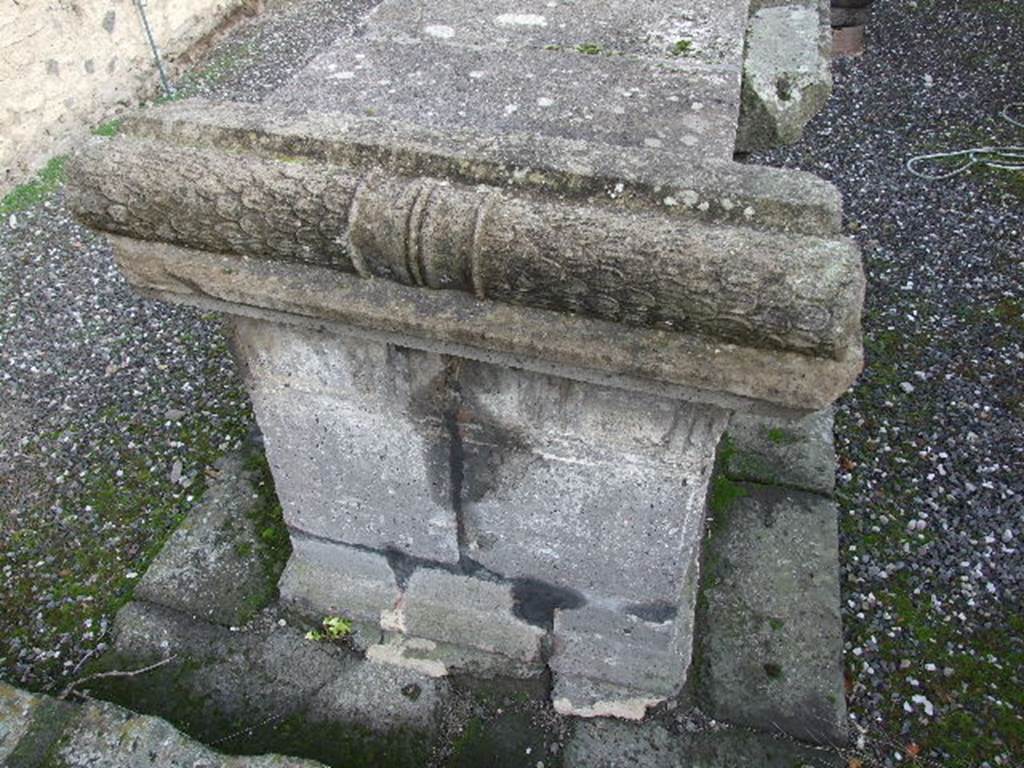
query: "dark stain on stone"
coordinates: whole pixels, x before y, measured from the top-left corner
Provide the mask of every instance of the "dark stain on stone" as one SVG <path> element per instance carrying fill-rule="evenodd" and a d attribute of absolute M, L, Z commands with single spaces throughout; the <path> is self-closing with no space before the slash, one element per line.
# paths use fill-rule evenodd
<path fill-rule="evenodd" d="M 533 625 L 549 630 L 553 628 L 554 610 L 568 610 L 581 608 L 587 603 L 583 595 L 575 590 L 558 586 L 538 579 L 520 578 L 513 580 L 512 592 L 514 603 L 513 613 L 519 618 Z"/>
<path fill-rule="evenodd" d="M 763 665 L 763 668 L 767 676 L 772 679 L 778 679 L 782 677 L 783 672 L 781 666 L 772 662 L 768 662 Z"/>
<path fill-rule="evenodd" d="M 498 488 L 515 482 L 515 477 L 530 463 L 536 459 L 530 444 L 521 431 L 504 424 L 485 408 L 474 401 L 471 395 L 464 395 L 463 406 L 458 412 L 459 426 L 463 443 L 463 500 L 471 502 L 480 502 Z"/>
<path fill-rule="evenodd" d="M 672 604 L 666 601 L 657 601 L 649 603 L 634 604 L 626 607 L 625 612 L 642 620 L 654 623 L 662 623 L 676 619 L 678 612 L 678 606 Z"/>
<path fill-rule="evenodd" d="M 395 548 L 389 548 L 384 551 L 384 555 L 395 576 L 396 582 L 400 589 L 404 590 L 407 586 L 409 580 L 420 563 L 417 559 Z"/>
<path fill-rule="evenodd" d="M 421 687 L 417 684 L 411 683 L 402 687 L 401 690 L 402 695 L 412 701 L 416 701 L 420 698 L 422 691 Z"/>
<path fill-rule="evenodd" d="M 49 75 L 56 76 L 60 76 L 60 67 L 59 62 L 53 59 L 51 59 L 46 62 L 46 70 Z"/>
<path fill-rule="evenodd" d="M 493 571 L 466 554 L 464 550 L 460 552 L 459 569 L 461 573 L 479 579 L 496 583 L 504 583 L 505 579 L 499 574 Z"/>
<path fill-rule="evenodd" d="M 467 502 L 479 502 L 501 485 L 507 483 L 530 462 L 536 459 L 522 433 L 504 425 L 475 401 L 464 381 L 468 378 L 474 388 L 487 386 L 486 377 L 474 375 L 479 372 L 474 363 L 450 357 L 443 357 L 444 367 L 426 383 L 413 388 L 410 405 L 414 422 L 427 445 L 425 458 L 435 502 L 452 509 L 455 518 L 460 549 L 463 553 L 472 545 L 485 550 L 497 543 L 491 536 L 470 529 L 464 507 Z M 410 351 L 396 349 L 396 353 L 417 354 Z"/>
<path fill-rule="evenodd" d="M 115 28 L 116 22 L 116 10 L 110 10 L 105 15 L 102 24 L 103 29 L 112 34 Z"/>
<path fill-rule="evenodd" d="M 419 356 L 429 354 L 403 348 L 395 347 L 392 354 L 406 357 L 409 363 L 411 391 L 409 406 L 413 423 L 426 445 L 424 460 L 430 480 L 431 494 L 436 504 L 453 510 L 458 522 L 460 512 L 462 476 L 461 439 L 455 424 L 454 413 L 458 407 L 460 396 L 458 377 L 459 359 L 443 357 L 443 368 L 422 385 L 416 381 L 415 369 Z"/>

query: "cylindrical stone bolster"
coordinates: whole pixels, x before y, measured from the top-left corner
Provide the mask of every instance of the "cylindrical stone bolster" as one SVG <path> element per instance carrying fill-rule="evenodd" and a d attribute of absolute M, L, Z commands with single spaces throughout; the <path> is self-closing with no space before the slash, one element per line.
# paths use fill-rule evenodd
<path fill-rule="evenodd" d="M 470 291 L 478 297 L 643 326 L 658 326 L 697 332 L 748 346 L 793 351 L 821 357 L 842 358 L 858 330 L 864 283 L 858 251 L 846 241 L 689 222 L 661 212 L 573 202 L 480 186 L 457 185 L 430 178 L 408 178 L 372 173 L 360 179 L 347 169 L 315 163 L 298 163 L 135 139 L 119 139 L 86 149 L 72 164 L 72 210 L 89 225 L 115 233 L 212 251 L 316 263 L 409 285 Z"/>
<path fill-rule="evenodd" d="M 749 346 L 780 349 L 841 359 L 859 328 L 864 280 L 857 249 L 845 241 L 695 224 L 658 214 L 504 197 L 487 205 L 478 227 L 475 284 L 482 285 L 488 298 L 644 326 L 663 326 L 702 333 Z"/>
<path fill-rule="evenodd" d="M 322 264 L 348 272 L 355 271 L 348 254 L 345 235 L 350 206 L 359 178 L 339 172 L 337 168 L 310 163 L 278 161 L 152 140 L 119 137 L 113 140 L 94 139 L 75 155 L 69 165 L 68 199 L 72 212 L 87 225 L 111 233 L 210 251 Z"/>
<path fill-rule="evenodd" d="M 841 357 L 858 326 L 864 281 L 856 249 L 844 241 L 694 224 L 660 214 L 560 202 L 532 196 L 510 196 L 488 186 L 468 187 L 427 179 L 410 180 L 374 174 L 360 183 L 350 221 L 350 252 L 361 274 L 395 280 L 405 284 L 472 291 L 480 298 L 590 316 L 641 326 L 662 326 L 695 331 L 752 346 L 784 349 L 820 356 Z"/>

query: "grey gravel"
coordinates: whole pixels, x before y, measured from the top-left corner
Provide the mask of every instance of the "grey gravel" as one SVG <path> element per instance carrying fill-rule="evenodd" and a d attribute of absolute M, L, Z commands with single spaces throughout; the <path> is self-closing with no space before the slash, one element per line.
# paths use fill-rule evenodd
<path fill-rule="evenodd" d="M 217 319 L 187 309 L 142 299 L 130 290 L 117 270 L 106 242 L 76 224 L 70 217 L 59 192 L 42 203 L 3 218 L 0 228 L 0 510 L 0 675 L 11 682 L 43 690 L 55 689 L 106 648 L 112 617 L 166 537 L 204 489 L 207 470 L 222 453 L 238 447 L 252 427 L 248 401 L 241 388 Z M 269 3 L 266 14 L 237 26 L 179 81 L 179 94 L 259 101 L 340 34 L 350 31 L 372 3 L 314 1 Z"/>
<path fill-rule="evenodd" d="M 1022 99 L 1024 12 L 1019 4 L 931 1 L 900 3 L 882 1 L 875 5 L 865 57 L 836 63 L 834 99 L 811 124 L 801 144 L 754 157 L 753 161 L 807 169 L 837 184 L 845 198 L 846 226 L 863 247 L 869 285 L 865 319 L 867 369 L 856 388 L 841 401 L 836 420 L 842 536 L 846 653 L 854 730 L 867 765 L 899 765 L 916 746 L 921 760 L 944 766 L 1024 765 L 1024 550 L 1013 537 L 1024 522 L 1024 289 L 1024 173 L 988 169 L 941 182 L 919 180 L 903 168 L 912 155 L 986 144 L 1024 144 L 1024 132 L 998 117 L 1004 106 Z"/>

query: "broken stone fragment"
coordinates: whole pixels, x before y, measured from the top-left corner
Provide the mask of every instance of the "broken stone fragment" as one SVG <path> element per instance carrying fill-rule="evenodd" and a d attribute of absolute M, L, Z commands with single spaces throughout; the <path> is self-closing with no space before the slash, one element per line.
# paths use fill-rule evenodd
<path fill-rule="evenodd" d="M 801 137 L 804 127 L 823 106 L 831 93 L 832 83 L 827 45 L 822 44 L 823 32 L 829 29 L 815 3 L 763 8 L 752 15 L 747 34 L 747 52 L 743 67 L 743 80 L 741 96 L 741 115 L 737 133 L 736 150 L 740 152 L 763 150 L 781 143 L 793 143 Z"/>

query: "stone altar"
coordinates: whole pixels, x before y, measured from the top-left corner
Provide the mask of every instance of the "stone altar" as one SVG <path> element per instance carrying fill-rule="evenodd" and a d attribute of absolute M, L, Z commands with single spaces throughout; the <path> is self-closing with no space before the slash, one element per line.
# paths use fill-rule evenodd
<path fill-rule="evenodd" d="M 726 474 L 754 482 L 733 514 L 756 518 L 766 506 L 787 510 L 778 546 L 835 537 L 835 522 L 806 491 L 764 499 L 757 461 L 735 468 L 722 440 L 727 428 L 757 436 L 790 424 L 798 438 L 821 420 L 861 369 L 860 316 L 864 283 L 858 251 L 840 235 L 840 201 L 833 187 L 807 174 L 735 163 L 734 152 L 794 138 L 828 93 L 826 9 L 816 4 L 750 8 L 743 1 L 630 2 L 383 1 L 356 37 L 344 39 L 261 105 L 189 101 L 150 109 L 129 120 L 119 137 L 93 141 L 71 161 L 69 199 L 79 219 L 108 235 L 129 282 L 149 295 L 224 312 L 233 319 L 234 346 L 255 407 L 294 549 L 280 584 L 282 602 L 313 620 L 338 614 L 354 621 L 365 658 L 429 674 L 554 675 L 553 705 L 560 714 L 637 719 L 684 688 L 696 644 L 707 645 L 701 677 L 711 709 L 737 722 L 764 726 L 774 712 L 745 697 L 731 661 L 758 629 L 701 634 L 696 621 L 707 505 L 717 454 Z M 798 637 L 787 646 L 826 657 L 795 685 L 786 731 L 812 739 L 842 738 L 838 595 L 825 558 L 820 637 Z M 715 587 L 728 582 L 750 592 L 800 582 L 802 562 L 748 563 L 749 541 L 738 535 L 717 543 L 734 567 L 706 586 L 705 615 L 753 610 Z M 757 674 L 778 679 L 773 662 L 753 665 Z M 806 728 L 801 708 L 826 724 Z"/>

